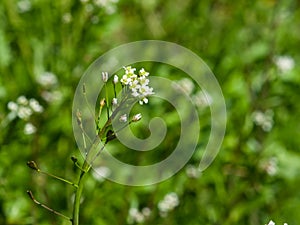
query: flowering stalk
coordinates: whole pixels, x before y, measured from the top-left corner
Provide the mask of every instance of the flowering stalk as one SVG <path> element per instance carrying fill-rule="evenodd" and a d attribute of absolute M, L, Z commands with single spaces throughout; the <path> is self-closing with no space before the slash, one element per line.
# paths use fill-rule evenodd
<path fill-rule="evenodd" d="M 125 73 L 120 81 L 123 88 L 121 100 L 119 104 L 116 95 L 116 86 L 119 81 L 118 75 L 115 75 L 113 79 L 114 98 L 110 101 L 109 101 L 107 88 L 108 74 L 105 72 L 102 73 L 102 80 L 105 85 L 105 98 L 100 101 L 99 113 L 97 119 L 95 120 L 96 126 L 96 132 L 97 136 L 93 142 L 89 150 L 85 149 L 87 154 L 79 174 L 76 185 L 77 185 L 75 196 L 74 204 L 73 206 L 72 225 L 79 225 L 80 202 L 85 180 L 85 176 L 89 171 L 94 161 L 104 149 L 105 145 L 116 137 L 116 133 L 123 129 L 131 123 L 139 121 L 142 117 L 140 113 L 133 116 L 129 122 L 116 131 L 110 129 L 112 122 L 124 108 L 138 100 L 141 105 L 148 103 L 147 97 L 154 94 L 153 88 L 149 87 L 149 79 L 147 79 L 149 73 L 142 69 L 140 70 L 138 74 L 135 74 L 136 69 L 129 66 L 124 67 Z M 102 110 L 106 103 L 107 110 L 107 119 L 104 125 L 100 128 L 100 121 Z M 81 121 L 81 114 L 77 112 L 77 120 L 82 132 L 84 143 L 86 134 L 83 129 Z M 119 117 L 119 121 L 123 122 L 127 122 L 127 115 L 124 114 Z M 111 103 L 111 114 L 109 111 L 109 102 Z M 100 143 L 103 142 L 103 143 L 99 150 Z M 84 87 L 84 92 L 86 91 Z"/>

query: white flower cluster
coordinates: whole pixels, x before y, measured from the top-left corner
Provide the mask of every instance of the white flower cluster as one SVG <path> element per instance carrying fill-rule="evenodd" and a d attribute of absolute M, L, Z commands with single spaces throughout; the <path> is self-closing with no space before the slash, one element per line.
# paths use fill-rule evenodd
<path fill-rule="evenodd" d="M 141 105 L 145 103 L 146 104 L 148 103 L 148 99 L 147 97 L 154 94 L 153 89 L 153 88 L 149 86 L 149 80 L 147 77 L 149 76 L 149 72 L 145 72 L 144 68 L 140 69 L 138 74 L 135 74 L 136 68 L 132 68 L 131 66 L 126 66 L 128 67 L 124 67 L 125 73 L 120 80 L 121 84 L 124 86 L 128 87 L 131 92 L 132 96 L 137 98 L 141 100 L 139 102 Z M 117 81 L 118 80 L 115 76 L 113 81 Z"/>
<path fill-rule="evenodd" d="M 25 96 L 19 96 L 16 102 L 10 101 L 7 106 L 9 110 L 21 119 L 26 120 L 28 120 L 33 113 L 39 113 L 43 112 L 44 109 L 43 108 L 36 99 L 32 98 L 28 100 Z"/>
<path fill-rule="evenodd" d="M 146 219 L 150 216 L 151 212 L 151 210 L 147 207 L 143 208 L 140 212 L 137 208 L 130 208 L 128 218 L 128 223 L 130 224 L 137 223 L 141 223 L 145 222 Z"/>
<path fill-rule="evenodd" d="M 272 220 L 267 224 L 265 225 L 275 225 L 275 221 L 274 223 Z M 284 223 L 284 225 L 289 225 L 286 223 Z"/>
<path fill-rule="evenodd" d="M 28 100 L 25 96 L 19 96 L 16 101 L 17 102 L 12 101 L 8 102 L 7 106 L 10 111 L 11 111 L 8 116 L 9 120 L 13 120 L 17 117 L 25 121 L 28 121 L 33 114 L 36 113 L 41 113 L 45 110 L 44 109 L 39 103 L 36 99 L 32 98 Z M 37 129 L 32 123 L 28 122 L 25 125 L 24 130 L 24 134 L 29 135 L 35 133 Z"/>
<path fill-rule="evenodd" d="M 265 131 L 268 132 L 272 129 L 274 121 L 273 120 L 273 116 L 274 114 L 272 110 L 268 110 L 264 113 L 260 111 L 254 111 L 252 114 L 252 119 L 255 124 L 262 127 L 261 128 Z"/>
<path fill-rule="evenodd" d="M 158 208 L 162 217 L 166 217 L 168 213 L 169 212 L 173 210 L 173 209 L 179 205 L 179 199 L 176 193 L 174 192 L 170 192 L 172 193 L 168 193 L 158 204 Z"/>

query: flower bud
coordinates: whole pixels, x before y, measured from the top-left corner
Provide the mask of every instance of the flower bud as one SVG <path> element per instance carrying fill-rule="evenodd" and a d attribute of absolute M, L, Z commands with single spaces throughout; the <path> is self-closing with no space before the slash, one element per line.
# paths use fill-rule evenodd
<path fill-rule="evenodd" d="M 103 98 L 102 100 L 101 98 L 100 105 L 102 107 L 104 107 L 105 103 L 105 98 Z"/>
<path fill-rule="evenodd" d="M 102 72 L 102 78 L 103 82 L 105 82 L 106 83 L 108 79 L 108 73 L 106 72 Z"/>
<path fill-rule="evenodd" d="M 117 75 L 114 75 L 113 83 L 115 84 L 118 83 L 118 79 L 119 79 Z"/>
<path fill-rule="evenodd" d="M 40 171 L 37 165 L 34 161 L 28 161 L 27 164 L 28 167 L 34 170 L 39 171 Z"/>
<path fill-rule="evenodd" d="M 74 156 L 71 156 L 71 160 L 75 163 L 79 160 Z"/>
<path fill-rule="evenodd" d="M 82 124 L 82 115 L 80 111 L 78 110 L 76 114 L 76 117 L 78 125 L 81 126 Z"/>
<path fill-rule="evenodd" d="M 139 113 L 137 114 L 132 117 L 132 122 L 137 122 L 137 121 L 141 120 L 142 117 L 141 113 Z"/>

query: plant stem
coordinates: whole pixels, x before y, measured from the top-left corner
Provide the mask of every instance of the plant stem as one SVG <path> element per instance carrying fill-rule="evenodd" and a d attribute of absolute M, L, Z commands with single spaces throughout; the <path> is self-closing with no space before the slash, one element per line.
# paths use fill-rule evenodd
<path fill-rule="evenodd" d="M 73 211 L 72 221 L 72 225 L 79 225 L 79 216 L 80 206 L 82 191 L 83 191 L 85 174 L 88 172 L 89 168 L 89 166 L 86 160 L 85 160 L 83 165 L 82 170 L 81 170 L 79 175 L 77 184 L 78 186 L 76 190 L 74 202 Z"/>
<path fill-rule="evenodd" d="M 77 188 L 75 193 L 75 197 L 73 207 L 72 224 L 73 225 L 79 225 L 79 213 L 80 209 L 81 197 L 83 190 L 85 178 L 86 177 L 85 175 L 87 174 L 91 167 L 92 162 L 90 162 L 90 158 L 93 155 L 94 151 L 97 151 L 98 146 L 101 141 L 98 137 L 94 142 L 89 151 L 88 150 L 88 154 L 85 159 L 81 169 L 80 172 L 77 182 Z"/>

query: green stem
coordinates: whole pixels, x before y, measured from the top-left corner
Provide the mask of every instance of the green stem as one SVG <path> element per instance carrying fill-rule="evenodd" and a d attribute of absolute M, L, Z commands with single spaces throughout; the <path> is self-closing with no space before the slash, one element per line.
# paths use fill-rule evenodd
<path fill-rule="evenodd" d="M 85 181 L 85 176 L 91 168 L 90 157 L 93 157 L 94 151 L 97 151 L 98 146 L 101 141 L 98 137 L 94 142 L 89 151 L 88 150 L 88 154 L 85 159 L 81 169 L 80 172 L 77 182 L 77 188 L 75 193 L 75 197 L 73 207 L 72 224 L 73 225 L 79 225 L 79 216 L 81 197 Z"/>
<path fill-rule="evenodd" d="M 62 181 L 71 185 L 77 188 L 78 186 L 74 183 L 65 179 L 49 173 L 44 171 L 42 171 L 38 169 L 37 172 L 39 172 L 46 175 L 54 178 L 58 180 Z"/>
<path fill-rule="evenodd" d="M 89 166 L 86 160 L 85 161 L 83 165 L 82 170 L 81 170 L 78 178 L 78 182 L 77 184 L 78 186 L 76 190 L 74 202 L 73 212 L 72 221 L 72 225 L 79 225 L 79 219 L 80 203 L 82 192 L 83 191 L 85 174 L 88 172 L 89 168 Z"/>

